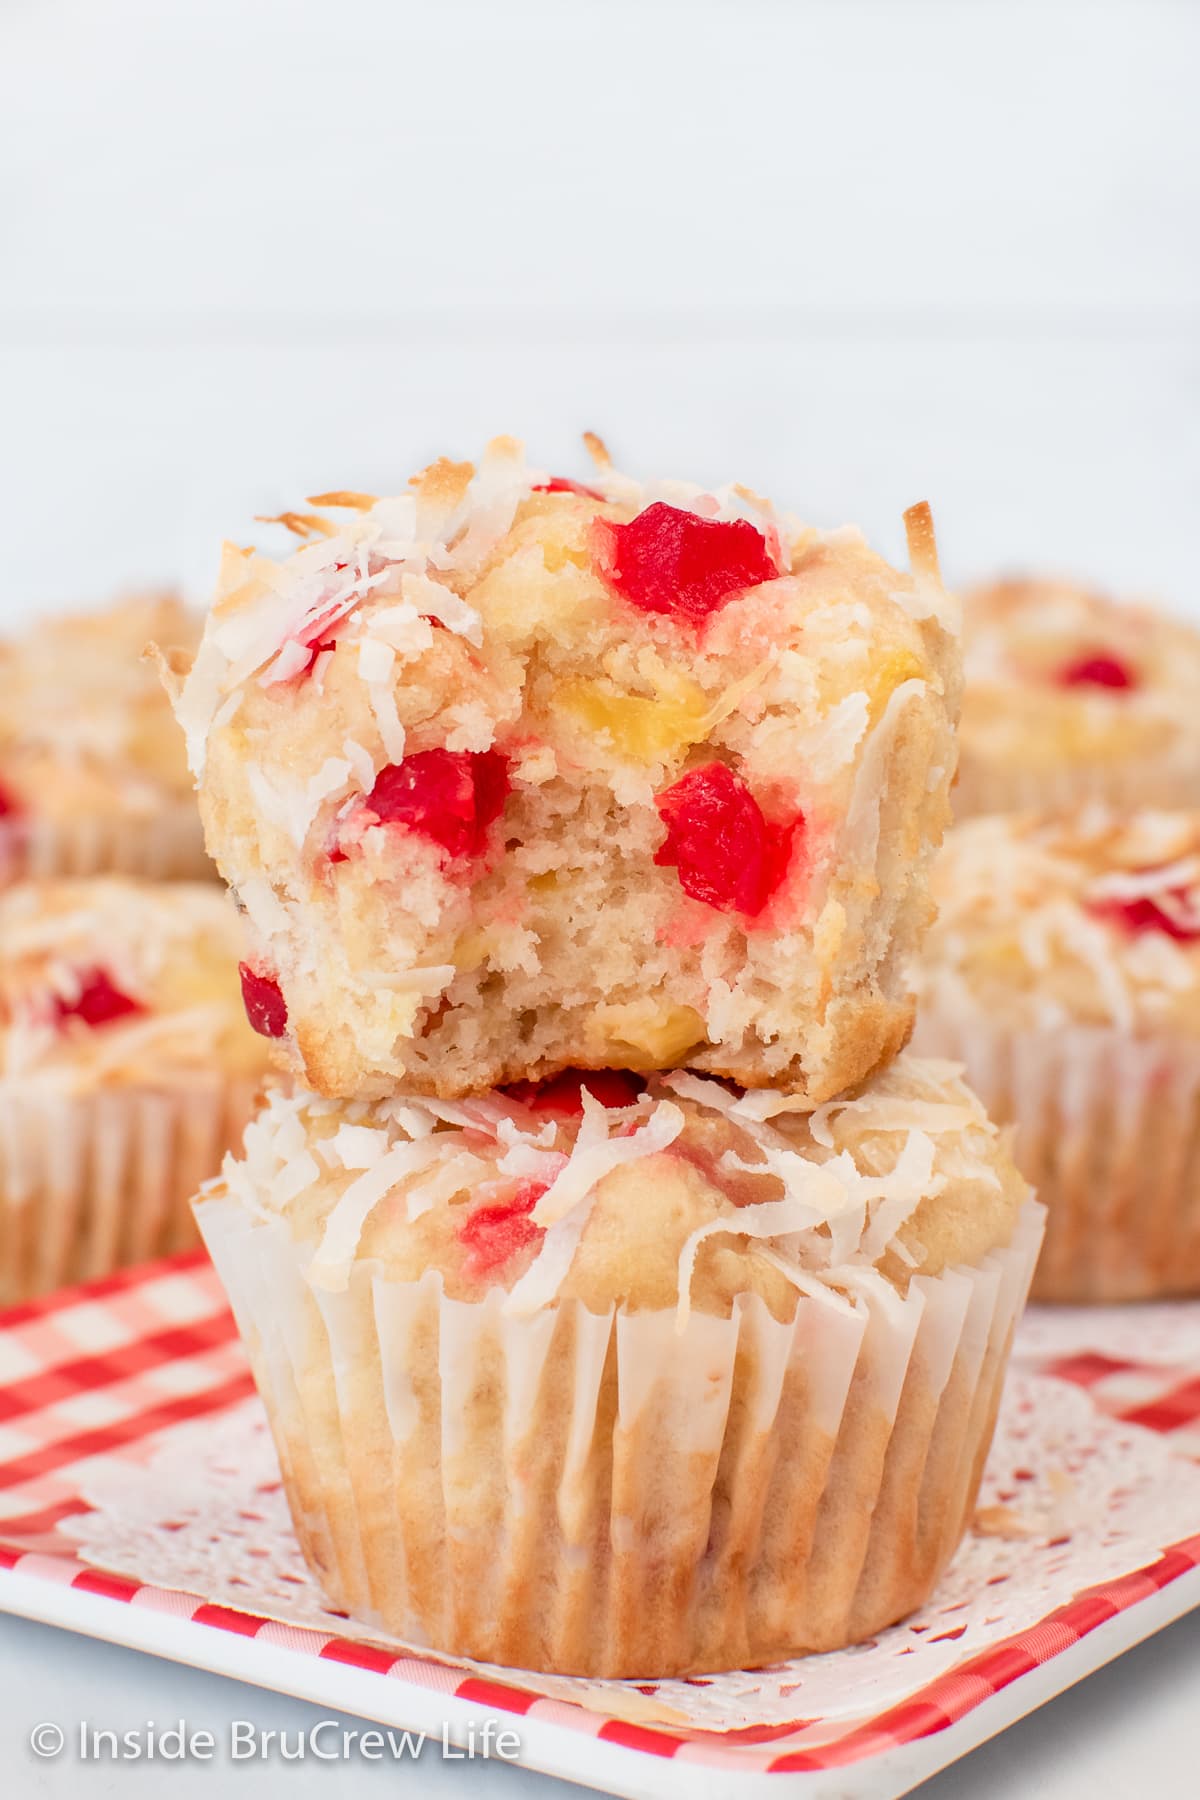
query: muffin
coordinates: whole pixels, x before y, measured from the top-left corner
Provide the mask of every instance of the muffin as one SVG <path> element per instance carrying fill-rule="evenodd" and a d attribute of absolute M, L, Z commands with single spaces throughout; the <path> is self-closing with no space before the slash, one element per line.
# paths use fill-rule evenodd
<path fill-rule="evenodd" d="M 122 873 L 155 878 L 211 876 L 181 740 L 156 672 L 142 657 L 148 641 L 187 647 L 197 641 L 199 622 L 173 597 L 155 595 L 127 598 L 106 611 L 39 622 L 20 639 L 0 644 L 0 884 L 17 878 Z"/>
<path fill-rule="evenodd" d="M 913 1009 L 903 970 L 927 920 L 926 865 L 947 817 L 960 675 L 925 508 L 912 511 L 917 577 L 898 575 L 851 530 L 822 533 L 781 516 L 743 488 L 711 493 L 675 482 L 642 489 L 601 462 L 592 488 L 527 469 L 516 444 L 500 439 L 480 465 L 435 463 L 399 499 L 328 493 L 286 521 L 311 539 L 283 562 L 230 547 L 201 648 L 178 692 L 210 850 L 247 914 L 253 936 L 248 1006 L 286 1045 L 308 1085 L 324 1095 L 384 1098 L 396 1087 L 451 1097 L 572 1067 L 696 1068 L 820 1101 L 863 1078 L 904 1044 Z"/>
<path fill-rule="evenodd" d="M 1114 816 L 1094 807 L 1068 819 L 1000 815 L 966 822 L 950 833 L 932 878 L 940 912 L 926 948 L 916 1042 L 923 1052 L 960 1059 L 992 1118 L 1016 1126 L 1015 1159 L 1048 1208 L 1046 1246 L 1033 1283 L 1036 1298 L 1067 1301 L 1119 1301 L 1200 1292 L 1200 812 Z"/>
<path fill-rule="evenodd" d="M 274 1095 L 196 1206 L 200 1227 L 227 1290 L 271 1420 L 297 1536 L 329 1602 L 384 1633 L 446 1653 L 583 1676 L 656 1678 L 756 1664 L 863 1639 L 923 1602 L 961 1537 L 989 1444 L 1011 1335 L 1040 1239 L 1041 1214 L 977 1101 L 944 1065 L 903 1057 L 861 1093 L 805 1113 L 778 1092 L 738 1093 L 703 1075 L 600 1072 L 450 1102 L 406 1089 L 379 1103 Z"/>
<path fill-rule="evenodd" d="M 242 1016 L 236 964 L 240 934 L 233 908 L 215 884 L 143 883 L 119 876 L 15 883 L 0 893 L 0 1305 L 196 1242 L 189 1202 L 200 1182 L 213 1175 L 248 1119 L 270 1052 Z"/>
<path fill-rule="evenodd" d="M 1068 810 L 1093 800 L 1121 807 L 1188 807 L 1200 804 L 1200 726 L 1194 700 L 1200 688 L 1200 632 L 1144 606 L 1120 604 L 1072 584 L 1047 580 L 1014 580 L 995 583 L 966 596 L 964 611 L 965 684 L 955 809 L 959 818 L 989 812 L 1048 809 Z"/>

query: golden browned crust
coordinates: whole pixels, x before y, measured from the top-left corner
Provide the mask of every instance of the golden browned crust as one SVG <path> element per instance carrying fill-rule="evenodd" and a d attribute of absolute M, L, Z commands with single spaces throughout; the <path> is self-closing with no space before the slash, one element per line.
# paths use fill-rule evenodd
<path fill-rule="evenodd" d="M 465 497 L 476 469 L 470 461 L 457 463 L 441 456 L 416 475 L 410 478 L 409 484 L 421 498 L 433 504 L 445 504 L 451 507 L 457 506 Z"/>

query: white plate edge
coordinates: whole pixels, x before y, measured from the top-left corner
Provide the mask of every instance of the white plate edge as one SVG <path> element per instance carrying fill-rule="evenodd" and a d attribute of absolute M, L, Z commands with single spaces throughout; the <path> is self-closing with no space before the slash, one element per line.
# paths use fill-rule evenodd
<path fill-rule="evenodd" d="M 893 1800 L 1200 1604 L 1200 1571 L 1197 1567 L 1112 1617 L 1073 1645 L 981 1703 L 948 1728 L 862 1761 L 820 1771 L 786 1773 L 710 1768 L 681 1754 L 668 1760 L 598 1739 L 531 1715 L 513 1715 L 512 1726 L 522 1739 L 520 1765 L 630 1800 L 662 1800 L 682 1794 L 702 1800 L 744 1800 L 749 1791 L 789 1800 Z M 383 1675 L 63 1585 L 11 1569 L 0 1572 L 0 1611 L 70 1630 L 398 1728 L 440 1735 L 444 1723 L 451 1743 L 462 1744 L 471 1726 L 498 1715 L 481 1704 Z"/>

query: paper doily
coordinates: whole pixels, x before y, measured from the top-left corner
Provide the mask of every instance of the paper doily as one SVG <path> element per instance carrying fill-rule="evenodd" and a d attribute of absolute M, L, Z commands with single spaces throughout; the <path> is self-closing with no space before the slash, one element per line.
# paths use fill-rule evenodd
<path fill-rule="evenodd" d="M 1023 1337 L 1022 1354 L 1010 1377 L 973 1532 L 925 1609 L 866 1644 L 757 1671 L 640 1685 L 521 1674 L 524 1687 L 627 1719 L 720 1730 L 804 1719 L 843 1728 L 847 1720 L 879 1712 L 961 1660 L 1037 1622 L 1074 1593 L 1149 1562 L 1180 1533 L 1180 1521 L 1200 1519 L 1200 1471 L 1152 1432 L 1104 1418 L 1083 1390 L 1024 1367 L 1032 1345 Z M 93 1462 L 80 1492 L 94 1510 L 61 1524 L 87 1562 L 155 1585 L 200 1593 L 217 1602 L 321 1630 L 337 1630 L 387 1643 L 377 1631 L 329 1612 L 305 1568 L 291 1529 L 265 1416 L 254 1398 L 219 1417 L 179 1427 L 139 1468 L 125 1459 Z"/>

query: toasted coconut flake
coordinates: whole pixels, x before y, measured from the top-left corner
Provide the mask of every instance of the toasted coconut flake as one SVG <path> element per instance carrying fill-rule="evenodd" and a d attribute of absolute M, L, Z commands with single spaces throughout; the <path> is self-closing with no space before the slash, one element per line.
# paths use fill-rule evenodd
<path fill-rule="evenodd" d="M 940 584 L 941 576 L 934 525 L 931 510 L 927 502 L 923 501 L 909 507 L 903 515 L 911 566 L 914 574 L 925 575 Z"/>
<path fill-rule="evenodd" d="M 906 510 L 904 517 L 914 589 L 898 591 L 894 597 L 917 619 L 932 617 L 946 630 L 955 633 L 961 631 L 961 607 L 957 599 L 946 591 L 942 583 L 932 515 L 927 502 L 921 502 Z"/>
<path fill-rule="evenodd" d="M 608 471 L 612 466 L 612 457 L 604 441 L 595 433 L 589 430 L 582 433 L 582 441 L 596 468 L 601 471 Z"/>
<path fill-rule="evenodd" d="M 441 456 L 409 480 L 409 486 L 413 488 L 422 502 L 450 509 L 458 507 L 465 499 L 475 474 L 475 466 L 469 462 L 456 462 Z"/>
<path fill-rule="evenodd" d="M 318 507 L 329 506 L 369 512 L 376 504 L 379 497 L 351 490 L 334 490 L 329 492 L 307 497 L 307 504 Z"/>
<path fill-rule="evenodd" d="M 141 654 L 142 659 L 153 663 L 157 669 L 161 682 L 173 705 L 177 702 L 182 692 L 183 685 L 192 663 L 192 653 L 182 649 L 163 649 L 153 642 L 146 644 Z"/>
<path fill-rule="evenodd" d="M 316 536 L 329 538 L 335 535 L 337 528 L 321 514 L 286 511 L 278 515 L 255 515 L 256 522 L 283 525 L 296 536 L 306 539 Z"/>
<path fill-rule="evenodd" d="M 501 434 L 489 441 L 485 450 L 485 460 L 505 461 L 517 465 L 524 464 L 524 446 L 521 440 L 507 434 Z"/>

